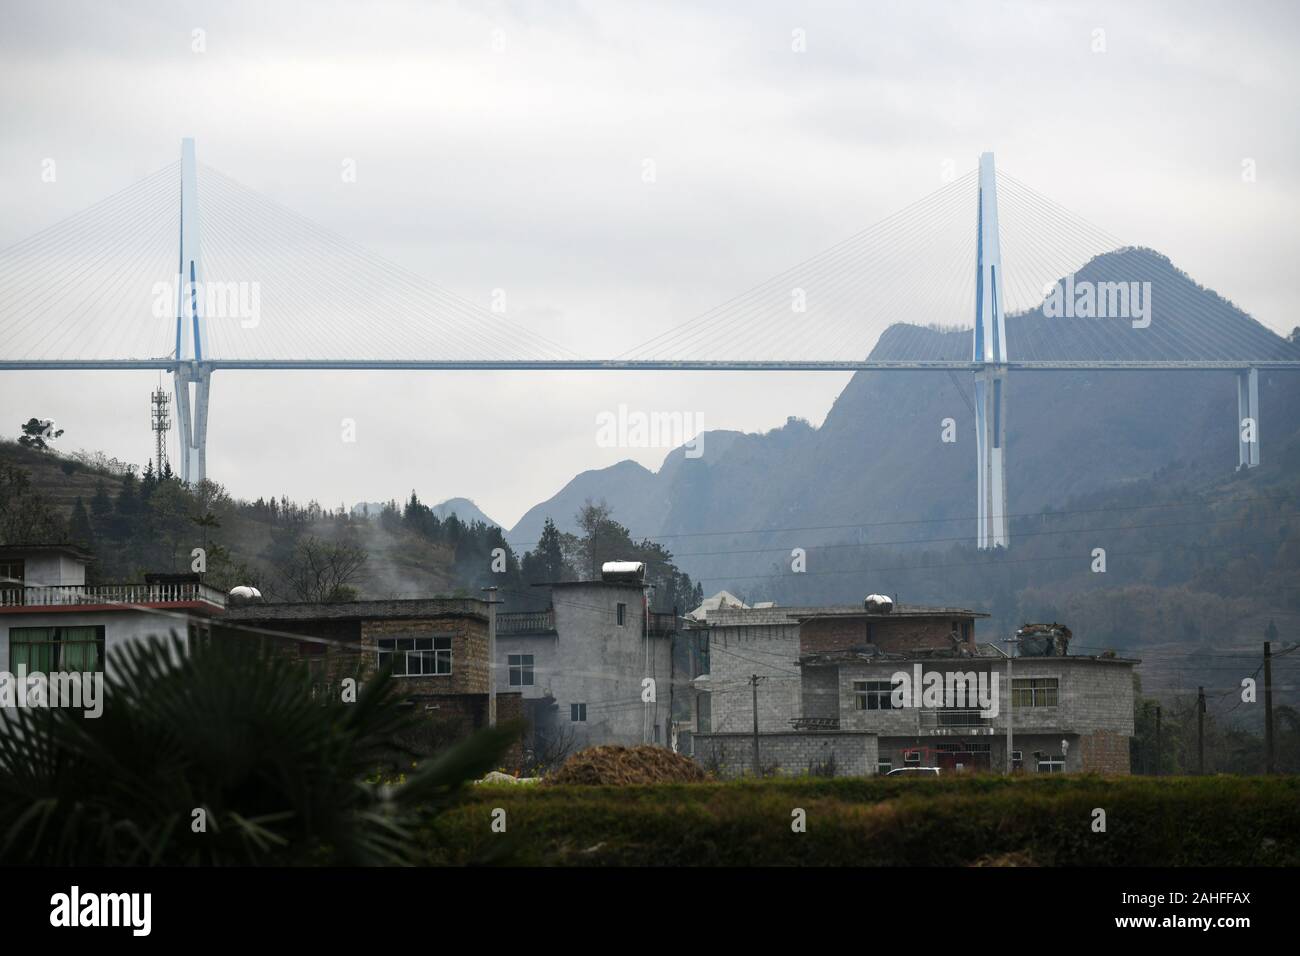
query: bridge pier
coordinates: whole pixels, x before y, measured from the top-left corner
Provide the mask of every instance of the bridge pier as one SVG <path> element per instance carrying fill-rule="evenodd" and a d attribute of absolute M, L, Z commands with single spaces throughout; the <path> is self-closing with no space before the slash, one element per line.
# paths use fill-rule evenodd
<path fill-rule="evenodd" d="M 1006 371 L 998 366 L 989 366 L 977 374 L 975 385 L 976 435 L 978 462 L 977 486 L 978 504 L 977 548 L 984 549 L 1009 546 L 1005 458 L 1005 443 Z"/>
<path fill-rule="evenodd" d="M 1258 368 L 1251 367 L 1238 372 L 1237 379 L 1238 411 L 1237 423 L 1238 431 L 1239 460 L 1238 469 L 1257 467 L 1260 463 L 1259 430 Z"/>
<path fill-rule="evenodd" d="M 206 479 L 206 442 L 211 370 L 205 363 L 187 363 L 176 367 L 174 374 L 174 385 L 176 398 L 176 410 L 180 439 L 180 452 L 181 480 L 188 484 L 198 484 Z"/>

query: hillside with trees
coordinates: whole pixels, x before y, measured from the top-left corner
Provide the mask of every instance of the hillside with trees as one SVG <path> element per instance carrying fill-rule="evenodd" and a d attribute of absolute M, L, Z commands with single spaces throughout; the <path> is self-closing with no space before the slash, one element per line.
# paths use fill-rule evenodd
<path fill-rule="evenodd" d="M 480 521 L 464 523 L 453 513 L 443 518 L 413 491 L 406 502 L 389 501 L 374 515 L 293 502 L 285 496 L 238 500 L 212 480 L 188 487 L 166 468 L 161 474 L 100 455 L 62 455 L 46 445 L 0 441 L 0 544 L 74 543 L 96 555 L 87 572 L 91 583 L 140 581 L 147 572 L 186 572 L 196 569 L 194 550 L 203 549 L 205 581 L 224 590 L 241 584 L 257 587 L 271 601 L 318 601 L 458 595 L 477 596 L 482 588 L 495 586 L 509 609 L 545 607 L 547 592 L 531 585 L 587 578 L 607 560 L 645 560 L 650 566 L 654 608 L 686 610 L 698 603 L 699 587 L 674 567 L 669 551 L 651 542 L 635 542 L 604 505 L 588 503 L 577 517 L 583 534 L 562 534 L 548 521 L 535 548 L 516 554 L 500 527 Z"/>

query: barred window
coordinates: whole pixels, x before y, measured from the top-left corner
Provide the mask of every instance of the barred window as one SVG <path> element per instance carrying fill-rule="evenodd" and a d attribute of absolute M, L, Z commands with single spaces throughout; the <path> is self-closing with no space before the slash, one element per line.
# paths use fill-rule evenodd
<path fill-rule="evenodd" d="M 1059 678 L 1012 678 L 1012 698 L 1014 707 L 1037 707 L 1058 706 Z"/>

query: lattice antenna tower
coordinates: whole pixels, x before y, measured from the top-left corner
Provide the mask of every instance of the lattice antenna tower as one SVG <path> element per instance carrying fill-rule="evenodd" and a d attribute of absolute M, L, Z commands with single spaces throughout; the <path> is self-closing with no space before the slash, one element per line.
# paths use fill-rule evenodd
<path fill-rule="evenodd" d="M 167 458 L 167 435 L 171 426 L 170 408 L 171 396 L 161 386 L 152 392 L 151 401 L 151 426 L 154 433 L 155 443 L 155 467 L 157 472 L 160 476 L 165 466 Z"/>

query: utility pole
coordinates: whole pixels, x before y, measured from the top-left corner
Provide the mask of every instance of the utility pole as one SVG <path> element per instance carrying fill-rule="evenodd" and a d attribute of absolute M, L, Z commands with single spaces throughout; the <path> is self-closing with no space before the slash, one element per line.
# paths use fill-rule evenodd
<path fill-rule="evenodd" d="M 759 740 L 759 723 L 757 699 L 757 687 L 759 680 L 765 679 L 756 674 L 752 674 L 750 681 L 752 688 L 753 714 L 753 760 L 754 774 L 756 778 L 761 777 L 760 751 Z"/>
<path fill-rule="evenodd" d="M 1203 686 L 1198 686 L 1197 714 L 1198 754 L 1198 774 L 1204 774 L 1204 717 L 1206 706 Z"/>
<path fill-rule="evenodd" d="M 1006 771 L 1009 776 L 1013 771 L 1013 713 L 1014 709 L 1013 696 L 1012 667 L 1013 647 L 1020 642 L 1020 637 L 1011 637 L 1004 640 L 1008 645 L 1007 655 L 1006 678 L 1007 687 L 1006 694 Z"/>
<path fill-rule="evenodd" d="M 649 591 L 654 585 L 644 585 L 642 589 L 643 593 L 643 640 L 645 659 L 643 676 L 651 679 L 651 665 Z M 650 710 L 650 701 L 645 699 L 643 709 L 643 727 L 642 744 L 649 744 Z M 657 687 L 655 687 L 656 713 L 657 717 Z"/>
<path fill-rule="evenodd" d="M 1271 641 L 1265 641 L 1263 662 L 1264 680 L 1265 724 L 1264 728 L 1266 759 L 1265 773 L 1270 774 L 1275 773 L 1275 742 L 1273 712 L 1271 664 Z"/>
<path fill-rule="evenodd" d="M 488 674 L 489 688 L 488 727 L 495 727 L 497 723 L 497 708 L 496 671 L 497 667 L 496 652 L 496 597 L 497 587 L 493 586 L 480 589 L 488 594 L 487 600 L 488 608 L 488 652 L 489 670 Z"/>
<path fill-rule="evenodd" d="M 1161 776 L 1161 758 L 1162 754 L 1161 739 L 1161 706 L 1157 704 L 1155 710 L 1155 750 L 1156 754 L 1155 763 L 1155 776 Z"/>

